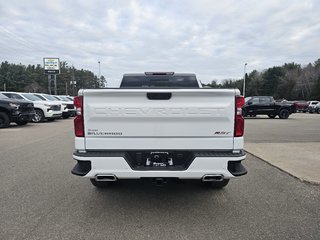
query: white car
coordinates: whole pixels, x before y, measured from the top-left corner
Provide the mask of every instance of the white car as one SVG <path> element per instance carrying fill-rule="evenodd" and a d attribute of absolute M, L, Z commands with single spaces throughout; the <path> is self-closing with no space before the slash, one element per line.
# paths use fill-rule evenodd
<path fill-rule="evenodd" d="M 58 118 L 61 118 L 62 115 L 61 106 L 60 104 L 45 102 L 31 93 L 11 92 L 3 92 L 4 95 L 10 98 L 15 99 L 25 100 L 32 101 L 34 105 L 35 113 L 34 117 L 32 118 L 32 122 L 41 122 L 45 120 L 52 121 Z"/>
<path fill-rule="evenodd" d="M 320 101 L 317 105 L 316 103 L 315 110 L 315 112 L 319 114 L 320 114 Z"/>
<path fill-rule="evenodd" d="M 62 117 L 66 116 L 65 115 L 68 111 L 67 107 L 68 103 L 68 102 L 63 101 L 59 100 L 52 95 L 39 93 L 34 93 L 34 95 L 40 98 L 44 101 L 48 101 L 53 103 L 61 105 Z"/>
<path fill-rule="evenodd" d="M 55 98 L 63 104 L 62 115 L 63 118 L 67 118 L 75 116 L 75 109 L 74 105 L 73 100 L 71 100 L 66 96 L 60 96 L 54 95 Z"/>
<path fill-rule="evenodd" d="M 317 107 L 316 107 L 319 103 L 319 101 L 309 101 L 308 104 L 309 102 L 308 111 L 309 113 L 313 113 L 317 111 Z"/>

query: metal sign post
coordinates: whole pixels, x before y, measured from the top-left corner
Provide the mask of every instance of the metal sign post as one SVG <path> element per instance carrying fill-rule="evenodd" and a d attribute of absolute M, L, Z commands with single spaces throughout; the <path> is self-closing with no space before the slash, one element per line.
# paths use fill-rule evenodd
<path fill-rule="evenodd" d="M 56 74 L 54 76 L 54 95 L 57 95 L 57 87 Z"/>
<path fill-rule="evenodd" d="M 72 96 L 75 96 L 75 93 L 76 81 L 74 81 L 74 78 L 71 82 L 70 80 L 70 84 L 72 87 Z"/>
<path fill-rule="evenodd" d="M 56 75 L 60 74 L 60 63 L 59 58 L 44 58 L 44 70 L 46 75 L 47 73 L 48 77 L 48 93 L 51 94 L 52 86 L 52 81 L 54 84 L 54 94 L 57 95 L 57 84 Z"/>
<path fill-rule="evenodd" d="M 48 75 L 48 92 L 51 96 L 51 75 Z"/>

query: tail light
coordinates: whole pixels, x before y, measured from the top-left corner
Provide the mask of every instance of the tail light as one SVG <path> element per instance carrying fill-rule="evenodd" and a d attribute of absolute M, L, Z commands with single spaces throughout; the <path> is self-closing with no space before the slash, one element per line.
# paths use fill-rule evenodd
<path fill-rule="evenodd" d="M 74 105 L 76 109 L 76 116 L 74 119 L 74 124 L 75 136 L 78 137 L 84 137 L 84 126 L 83 109 L 83 96 L 78 96 L 74 98 Z"/>
<path fill-rule="evenodd" d="M 245 101 L 243 96 L 236 96 L 235 99 L 235 118 L 234 133 L 234 137 L 239 137 L 243 136 L 244 132 L 244 119 L 242 115 L 242 106 L 244 105 Z"/>

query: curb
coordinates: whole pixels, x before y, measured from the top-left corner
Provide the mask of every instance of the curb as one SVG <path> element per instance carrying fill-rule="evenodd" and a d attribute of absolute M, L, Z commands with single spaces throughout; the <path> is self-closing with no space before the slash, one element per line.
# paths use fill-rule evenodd
<path fill-rule="evenodd" d="M 296 179 L 304 183 L 311 184 L 313 185 L 320 186 L 320 182 L 317 182 L 308 180 L 301 178 L 300 178 L 285 170 L 277 166 L 262 158 L 250 152 L 245 149 L 244 149 L 246 153 L 247 153 L 255 157 L 273 167 L 274 167 L 282 172 L 283 172 Z"/>

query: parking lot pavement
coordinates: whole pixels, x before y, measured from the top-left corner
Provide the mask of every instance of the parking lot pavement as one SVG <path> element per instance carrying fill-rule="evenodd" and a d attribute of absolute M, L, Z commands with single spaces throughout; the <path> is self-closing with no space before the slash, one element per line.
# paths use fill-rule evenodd
<path fill-rule="evenodd" d="M 320 166 L 320 114 L 297 113 L 292 115 L 286 120 L 275 118 L 277 119 L 270 119 L 265 117 L 251 118 L 246 118 L 245 143 L 245 150 L 296 177 L 304 181 L 320 184 L 320 176 L 319 172 Z"/>
<path fill-rule="evenodd" d="M 73 143 L 72 120 L 61 120 L 53 123 L 33 124 L 22 128 L 18 127 L 19 131 L 0 131 L 0 217 L 0 239 L 133 239 L 276 239 L 320 239 L 320 210 L 319 206 L 320 192 L 319 186 L 302 182 L 260 160 L 249 154 L 245 163 L 250 174 L 231 181 L 224 190 L 215 191 L 204 188 L 195 183 L 171 183 L 162 187 L 157 187 L 150 183 L 137 181 L 120 183 L 109 189 L 97 190 L 85 179 L 71 175 L 70 170 L 75 163 L 72 159 Z"/>

